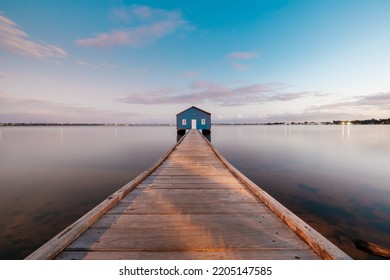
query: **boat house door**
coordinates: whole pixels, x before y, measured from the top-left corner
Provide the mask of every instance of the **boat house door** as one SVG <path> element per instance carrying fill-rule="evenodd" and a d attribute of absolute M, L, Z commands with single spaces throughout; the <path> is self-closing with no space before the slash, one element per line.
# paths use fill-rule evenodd
<path fill-rule="evenodd" d="M 197 120 L 196 119 L 192 119 L 191 122 L 191 129 L 197 129 Z"/>

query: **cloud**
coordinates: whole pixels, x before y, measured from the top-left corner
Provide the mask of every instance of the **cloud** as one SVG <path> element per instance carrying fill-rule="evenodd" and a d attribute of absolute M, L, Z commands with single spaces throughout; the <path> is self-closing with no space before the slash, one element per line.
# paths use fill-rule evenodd
<path fill-rule="evenodd" d="M 13 78 L 14 76 L 8 73 L 4 72 L 1 72 L 0 70 L 0 78 Z"/>
<path fill-rule="evenodd" d="M 236 63 L 232 63 L 232 66 L 238 71 L 243 72 L 247 70 L 248 68 L 248 67 L 242 64 Z"/>
<path fill-rule="evenodd" d="M 89 63 L 85 61 L 81 60 L 75 60 L 76 63 L 83 66 L 90 67 L 88 68 L 100 69 L 101 67 L 95 64 Z"/>
<path fill-rule="evenodd" d="M 372 107 L 378 107 L 389 110 L 390 112 L 390 92 L 386 93 L 378 93 L 369 95 L 359 96 L 358 95 L 358 100 L 355 101 L 356 105 L 364 107 L 368 106 Z"/>
<path fill-rule="evenodd" d="M 307 107 L 302 113 L 296 114 L 284 114 L 276 115 L 269 117 L 274 121 L 320 121 L 345 120 L 367 119 L 372 118 L 388 118 L 390 110 L 390 93 L 377 93 L 373 94 L 361 95 L 352 97 L 348 100 L 319 105 L 311 106 Z M 322 94 L 314 93 L 313 96 L 322 96 Z"/>
<path fill-rule="evenodd" d="M 257 57 L 257 53 L 253 52 L 232 52 L 227 55 L 226 54 L 226 58 L 234 60 L 245 60 L 252 59 Z"/>
<path fill-rule="evenodd" d="M 172 88 L 165 88 L 156 90 L 144 91 L 135 91 L 131 92 L 125 97 L 118 100 L 120 102 L 132 104 L 144 104 L 148 105 L 157 104 L 188 104 L 213 103 L 222 106 L 235 106 L 253 104 L 260 104 L 270 102 L 275 102 L 279 101 L 284 102 L 315 95 L 315 93 L 309 92 L 297 92 L 289 93 L 280 91 L 285 88 L 285 85 L 276 83 L 256 84 L 238 87 L 231 87 L 215 82 L 198 80 L 194 82 L 187 88 L 183 90 Z"/>
<path fill-rule="evenodd" d="M 118 67 L 116 65 L 107 63 L 97 64 L 90 63 L 79 59 L 80 60 L 75 60 L 76 63 L 83 66 L 95 69 L 101 69 L 106 68 L 113 69 Z"/>
<path fill-rule="evenodd" d="M 62 49 L 53 45 L 48 44 L 44 43 L 39 43 L 31 40 L 27 34 L 15 23 L 11 20 L 1 15 L 0 16 L 0 48 L 12 53 L 25 56 L 39 59 L 48 58 L 63 58 L 67 56 L 67 53 Z"/>
<path fill-rule="evenodd" d="M 352 100 L 348 100 L 344 101 L 327 104 L 315 106 L 308 108 L 309 111 L 319 111 L 326 110 L 331 111 L 338 110 L 350 110 L 352 109 L 362 111 L 373 110 L 377 110 L 386 111 L 390 112 L 390 92 L 388 93 L 378 93 L 365 95 L 361 95 L 353 97 Z"/>
<path fill-rule="evenodd" d="M 76 42 L 77 45 L 87 47 L 109 48 L 120 45 L 135 47 L 141 47 L 152 43 L 158 39 L 173 33 L 181 29 L 185 29 L 189 30 L 191 28 L 187 21 L 182 18 L 182 13 L 174 9 L 173 11 L 152 8 L 148 6 L 138 6 L 134 5 L 127 9 L 116 9 L 111 15 L 130 26 L 124 27 L 126 28 L 115 29 L 108 32 L 104 32 L 92 37 L 79 39 Z"/>
<path fill-rule="evenodd" d="M 32 98 L 17 98 L 2 94 L 0 94 L 0 121 L 3 122 L 7 121 L 12 122 L 51 122 L 88 123 L 105 122 L 109 123 L 114 122 L 119 122 L 128 123 L 136 117 L 141 117 L 138 114 L 129 112 L 121 112 L 96 108 L 79 104 L 66 104 L 42 99 Z"/>
<path fill-rule="evenodd" d="M 257 53 L 253 52 L 232 52 L 228 54 L 225 57 L 229 62 L 234 69 L 240 72 L 243 72 L 247 70 L 248 68 L 249 67 L 241 63 L 237 63 L 237 60 L 248 60 L 253 59 L 257 57 Z"/>
<path fill-rule="evenodd" d="M 200 75 L 200 71 L 187 71 L 182 74 L 182 75 L 187 78 L 194 78 L 199 76 Z"/>
<path fill-rule="evenodd" d="M 111 10 L 110 14 L 110 18 L 114 21 L 118 22 L 131 23 L 137 21 L 146 21 L 150 20 L 154 17 L 162 16 L 167 12 L 161 9 L 152 9 L 152 8 L 148 6 L 132 5 L 132 6 L 125 8 L 115 8 Z"/>

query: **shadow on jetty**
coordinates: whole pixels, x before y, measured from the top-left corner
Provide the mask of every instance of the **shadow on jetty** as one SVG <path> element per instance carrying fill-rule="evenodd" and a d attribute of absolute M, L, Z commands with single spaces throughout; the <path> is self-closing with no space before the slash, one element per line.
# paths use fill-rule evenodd
<path fill-rule="evenodd" d="M 211 130 L 205 129 L 201 129 L 202 133 L 209 142 L 211 143 Z M 186 130 L 180 129 L 178 130 L 177 131 L 177 142 L 180 141 L 181 138 L 186 134 Z"/>

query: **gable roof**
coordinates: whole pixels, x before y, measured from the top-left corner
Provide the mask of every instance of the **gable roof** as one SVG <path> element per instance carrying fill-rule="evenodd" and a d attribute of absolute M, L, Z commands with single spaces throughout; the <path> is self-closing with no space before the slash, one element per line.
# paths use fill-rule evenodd
<path fill-rule="evenodd" d="M 208 112 L 198 108 L 194 106 L 193 106 L 189 108 L 188 108 L 185 110 L 175 115 L 179 115 L 187 111 L 188 110 L 193 109 L 191 108 L 195 108 L 195 109 L 203 112 L 209 115 L 210 115 L 212 114 Z"/>

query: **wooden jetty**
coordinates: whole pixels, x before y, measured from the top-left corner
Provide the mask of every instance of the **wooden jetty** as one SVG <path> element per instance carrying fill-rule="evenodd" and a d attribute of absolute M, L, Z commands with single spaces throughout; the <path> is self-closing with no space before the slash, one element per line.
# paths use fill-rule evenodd
<path fill-rule="evenodd" d="M 153 166 L 126 185 L 30 255 L 25 259 L 219 259 L 349 259 L 351 258 L 243 175 L 221 156 L 209 142 L 196 130 L 190 130 L 170 151 Z"/>

